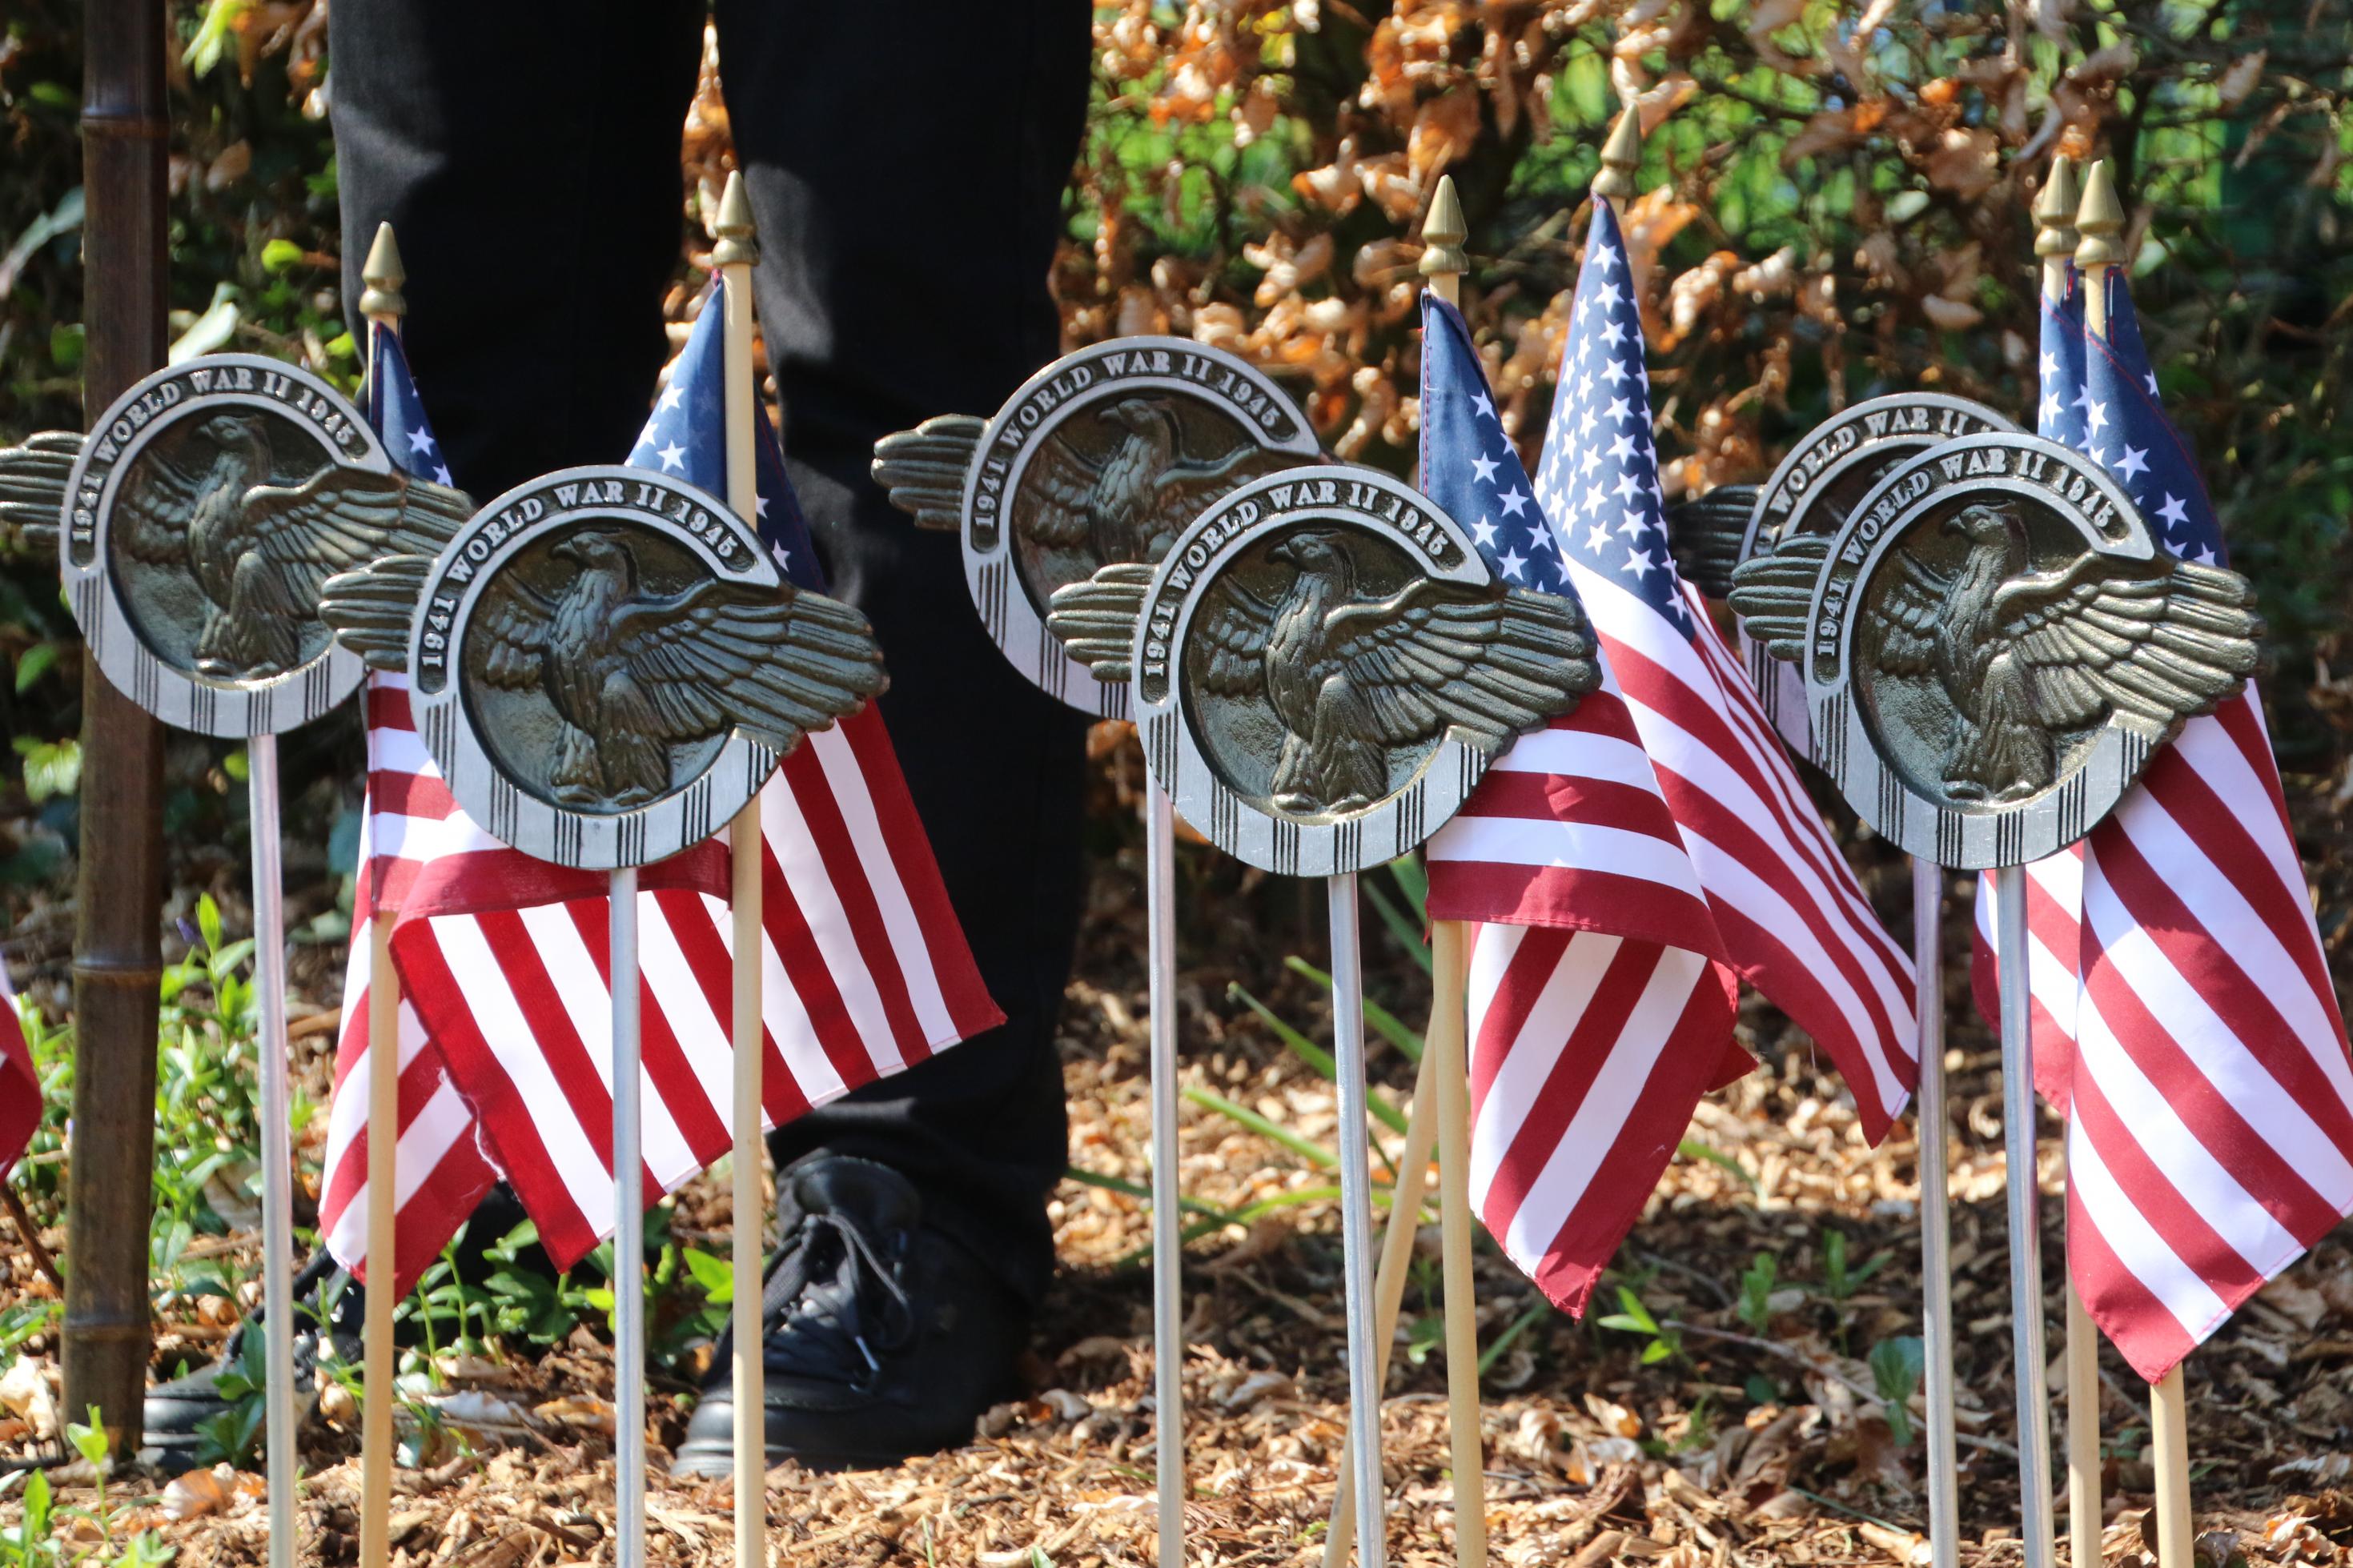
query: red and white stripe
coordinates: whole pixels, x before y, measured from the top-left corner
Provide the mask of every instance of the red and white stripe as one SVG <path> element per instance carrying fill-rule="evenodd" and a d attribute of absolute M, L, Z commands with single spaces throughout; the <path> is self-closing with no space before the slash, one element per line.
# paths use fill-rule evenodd
<path fill-rule="evenodd" d="M 1904 1108 L 1917 1075 L 1910 961 L 1885 933 L 1787 759 L 1736 655 L 1716 630 L 1704 600 L 1687 584 L 1679 585 L 1698 632 L 1689 637 L 1634 595 L 1571 557 L 1572 574 L 1703 886 L 1733 968 L 1814 1037 L 1851 1085 L 1867 1137 L 1879 1141 Z"/>
<path fill-rule="evenodd" d="M 1558 1306 L 1578 1313 L 1680 1142 L 1699 1097 L 1750 1064 L 1730 1036 L 1737 996 L 1710 910 L 1623 698 L 1604 665 L 1604 684 L 1568 715 L 1520 739 L 1499 757 L 1462 810 L 1428 843 L 1430 916 L 1475 921 L 1468 978 L 1472 1136 L 1469 1186 L 1472 1203 L 1506 1252 Z"/>
<path fill-rule="evenodd" d="M 2138 1372 L 2154 1382 L 2221 1323 L 2233 1310 L 2353 1211 L 2353 1068 L 2266 733 L 2252 691 L 2198 721 L 2153 759 L 2126 800 L 2085 841 L 2081 970 L 2069 1138 L 2069 1268 L 2091 1313 Z"/>
<path fill-rule="evenodd" d="M 40 1123 L 44 1107 L 37 1070 L 22 1028 L 16 996 L 7 981 L 4 967 L 0 967 L 0 1179 L 4 1181 Z"/>
<path fill-rule="evenodd" d="M 371 697 L 372 790 L 390 807 L 371 812 L 370 829 L 404 852 L 376 858 L 385 885 L 403 889 L 392 948 L 418 1037 L 413 1052 L 404 1029 L 401 1279 L 437 1252 L 495 1173 L 512 1183 L 560 1267 L 585 1254 L 613 1230 L 607 915 L 599 879 L 545 866 L 497 845 L 456 809 L 409 721 L 405 690 L 390 680 Z M 773 1126 L 999 1022 L 954 918 L 879 715 L 870 710 L 797 748 L 762 797 L 766 838 L 766 1118 Z M 645 1178 L 650 1192 L 671 1191 L 727 1149 L 733 974 L 723 855 L 715 843 L 649 874 L 639 905 Z M 344 1034 L 322 1221 L 339 1257 L 352 1264 L 364 1255 L 364 998 L 349 986 Z"/>

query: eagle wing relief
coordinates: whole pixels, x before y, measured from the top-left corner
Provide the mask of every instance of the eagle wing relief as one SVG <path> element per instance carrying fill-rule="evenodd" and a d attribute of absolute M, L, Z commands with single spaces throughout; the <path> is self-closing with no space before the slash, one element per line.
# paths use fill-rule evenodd
<path fill-rule="evenodd" d="M 1732 573 L 1727 598 L 1734 611 L 1743 618 L 1748 637 L 1781 659 L 1795 661 L 1801 658 L 1812 597 L 1831 544 L 1830 536 L 1803 535 L 1780 542 L 1769 551 L 1739 564 Z"/>
<path fill-rule="evenodd" d="M 1872 606 L 1872 622 L 1881 638 L 1875 662 L 1883 672 L 1902 677 L 1932 672 L 1936 667 L 1937 629 L 1951 592 L 1952 580 L 1932 570 L 1908 552 L 1898 551 L 1894 563 L 1898 574 L 1891 581 L 1882 598 Z"/>
<path fill-rule="evenodd" d="M 890 434 L 876 443 L 870 473 L 884 487 L 892 504 L 911 515 L 919 528 L 956 532 L 961 527 L 964 483 L 972 458 L 985 432 L 987 422 L 974 416 L 942 415 L 924 421 L 913 430 Z"/>
<path fill-rule="evenodd" d="M 635 693 L 627 720 L 665 742 L 691 741 L 739 727 L 775 752 L 789 752 L 803 735 L 856 712 L 888 686 L 880 651 L 864 615 L 839 600 L 787 586 L 778 592 L 708 579 L 675 596 L 627 605 L 614 620 L 612 647 Z"/>
<path fill-rule="evenodd" d="M 1060 587 L 1050 595 L 1047 627 L 1071 658 L 1088 668 L 1099 682 L 1119 682 L 1133 679 L 1131 662 L 1137 626 L 1155 569 L 1151 564 L 1121 563 L 1103 566 L 1090 578 Z"/>
<path fill-rule="evenodd" d="M 1247 444 L 1214 460 L 1187 460 L 1172 466 L 1156 479 L 1148 523 L 1139 529 L 1147 545 L 1158 537 L 1172 541 L 1182 534 L 1192 522 L 1227 493 L 1265 475 L 1317 459 Z"/>
<path fill-rule="evenodd" d="M 150 448 L 146 459 L 138 466 L 135 483 L 126 481 L 119 491 L 110 530 L 117 547 L 133 559 L 150 565 L 180 565 L 188 561 L 188 523 L 202 489 L 201 481 Z"/>
<path fill-rule="evenodd" d="M 338 639 L 373 668 L 394 673 L 405 672 L 415 613 L 435 558 L 429 555 L 401 555 L 383 558 L 360 570 L 341 573 L 326 579 L 320 591 L 319 616 Z"/>
<path fill-rule="evenodd" d="M 479 674 L 490 684 L 503 689 L 531 691 L 543 690 L 546 679 L 545 657 L 549 648 L 549 633 L 559 605 L 510 574 L 486 585 L 467 628 L 467 641 L 482 648 Z"/>
<path fill-rule="evenodd" d="M 20 446 L 0 448 L 0 523 L 55 548 L 71 470 L 83 447 L 84 437 L 70 431 L 47 431 L 30 435 Z"/>
<path fill-rule="evenodd" d="M 2060 572 L 2036 574 L 2004 583 L 1993 598 L 1994 625 L 2031 671 L 2032 699 L 2042 721 L 2056 729 L 2115 720 L 2143 733 L 2160 737 L 2186 718 L 2209 711 L 2255 671 L 2261 623 L 2251 609 L 2251 588 L 2236 573 L 2168 558 L 2138 563 L 2094 553 Z"/>
<path fill-rule="evenodd" d="M 1759 490 L 1754 485 L 1721 485 L 1665 509 L 1666 532 L 1679 574 L 1709 599 L 1727 598 Z"/>
<path fill-rule="evenodd" d="M 1080 455 L 1059 431 L 1040 443 L 1027 472 L 1032 505 L 1019 523 L 1024 533 L 1042 543 L 1057 547 L 1072 547 L 1092 541 L 1094 490 L 1103 468 Z"/>
<path fill-rule="evenodd" d="M 1201 689 L 1219 695 L 1247 698 L 1263 694 L 1267 685 L 1266 649 L 1277 606 L 1263 602 L 1229 576 L 1223 581 L 1224 602 L 1202 606 L 1192 632 L 1207 650 L 1197 676 Z"/>
<path fill-rule="evenodd" d="M 1368 737 L 1388 745 L 1431 740 L 1447 731 L 1490 757 L 1502 752 L 1521 733 L 1570 710 L 1578 698 L 1599 687 L 1600 677 L 1594 642 L 1578 605 L 1566 597 L 1510 588 L 1492 596 L 1423 580 L 1380 602 L 1336 610 L 1329 622 L 1333 660 Z"/>

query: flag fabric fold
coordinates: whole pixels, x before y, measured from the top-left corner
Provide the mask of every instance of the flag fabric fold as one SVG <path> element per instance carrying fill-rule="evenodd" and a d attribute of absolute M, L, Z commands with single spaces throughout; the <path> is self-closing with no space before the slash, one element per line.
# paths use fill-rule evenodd
<path fill-rule="evenodd" d="M 1879 1141 L 1905 1105 L 1916 1077 L 1912 964 L 1883 930 L 1793 770 L 1735 651 L 1716 629 L 1700 596 L 1680 579 L 1666 544 L 1641 321 L 1618 217 L 1606 202 L 1596 201 L 1534 496 L 1555 534 L 1550 543 L 1599 634 L 1615 694 L 1623 703 L 1687 851 L 1731 967 L 1809 1032 L 1847 1079 L 1868 1138 Z"/>
<path fill-rule="evenodd" d="M 5 1181 L 18 1158 L 22 1156 L 42 1118 L 44 1107 L 37 1069 L 23 1030 L 16 998 L 7 981 L 5 967 L 0 967 L 0 1181 Z"/>
<path fill-rule="evenodd" d="M 2153 755 L 2138 781 L 2083 844 L 2078 994 L 2068 1092 L 2070 1273 L 2091 1314 L 2140 1374 L 2155 1382 L 2353 1209 L 2353 1067 L 2257 696 L 2252 685 Z M 2226 564 L 2222 535 L 2188 446 L 2162 412 L 2126 282 L 2110 269 L 2106 337 L 2086 336 L 2080 444 L 2127 489 L 2168 551 L 2203 564 Z"/>
<path fill-rule="evenodd" d="M 1750 1064 L 1731 1037 L 1737 991 L 1704 893 L 1605 656 L 1605 683 L 1567 715 L 1521 738 L 1497 760 L 1462 810 L 1427 844 L 1430 916 L 1475 921 L 1469 967 L 1469 1033 L 1472 1108 L 1471 1200 L 1506 1252 L 1556 1304 L 1578 1313 L 1672 1156 L 1703 1093 Z M 1575 597 L 1545 515 L 1502 424 L 1461 317 L 1449 303 L 1424 292 L 1420 401 L 1420 489 L 1465 527 L 1499 579 L 1521 588 Z"/>
<path fill-rule="evenodd" d="M 483 858 L 504 851 L 456 809 L 407 718 L 405 683 L 376 676 L 369 692 L 371 794 L 363 890 L 397 910 L 393 956 L 404 984 L 399 1283 L 404 1290 L 495 1178 L 509 1180 L 560 1267 L 581 1258 L 613 1230 L 607 913 L 602 875 Z M 879 715 L 871 708 L 797 746 L 765 791 L 765 1118 L 775 1126 L 1001 1022 L 965 944 Z M 730 1147 L 732 964 L 724 845 L 716 839 L 646 873 L 639 899 L 645 1183 L 649 1193 L 671 1192 Z M 726 494 L 721 312 L 714 288 L 631 458 L 649 468 Z M 339 1062 L 322 1223 L 339 1258 L 357 1265 L 364 1255 L 364 927 L 358 925 Z M 796 586 L 820 588 L 810 540 L 764 416 L 757 444 L 761 536 Z M 370 403 L 387 444 L 405 462 L 432 461 L 432 440 L 393 336 L 382 332 Z"/>

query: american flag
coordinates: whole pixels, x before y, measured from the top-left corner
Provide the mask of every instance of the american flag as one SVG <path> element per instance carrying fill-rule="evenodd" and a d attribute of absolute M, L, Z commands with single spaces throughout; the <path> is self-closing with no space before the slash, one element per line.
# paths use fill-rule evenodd
<path fill-rule="evenodd" d="M 494 1177 L 509 1180 L 560 1267 L 583 1256 L 613 1229 L 607 917 L 601 874 L 581 878 L 501 849 L 453 806 L 408 719 L 405 689 L 389 680 L 370 694 L 371 800 L 364 851 L 385 903 L 398 910 L 394 957 L 405 984 L 400 1286 L 437 1252 Z M 879 716 L 871 710 L 796 748 L 761 798 L 765 837 L 765 1115 L 775 1125 L 1000 1022 L 965 943 Z M 651 1192 L 671 1191 L 730 1147 L 732 963 L 723 846 L 715 841 L 648 873 L 639 904 L 645 1182 Z M 723 360 L 716 294 L 712 295 L 632 457 L 641 464 L 725 493 Z M 322 1220 L 339 1258 L 356 1263 L 364 1247 L 364 931 L 355 947 L 338 1076 Z M 797 585 L 819 587 L 810 542 L 765 422 L 758 442 L 762 536 Z M 377 413 L 388 445 L 427 462 L 436 450 L 391 335 Z"/>
<path fill-rule="evenodd" d="M 2028 966 L 2034 1079 L 2039 1093 L 2063 1115 L 2068 1108 L 2079 988 L 2077 968 L 2084 851 L 2080 843 L 2023 868 L 2028 909 Z M 2088 405 L 2081 281 L 2070 262 L 2061 299 L 2041 301 L 2037 434 L 2072 447 L 2083 447 Z M 1972 994 L 1983 1018 L 2000 1019 L 1997 961 L 1998 900 L 1995 877 L 1988 873 L 1978 878 L 1971 973 Z"/>
<path fill-rule="evenodd" d="M 1790 766 L 1736 656 L 1715 628 L 1699 595 L 1681 581 L 1666 544 L 1639 311 L 1617 216 L 1608 203 L 1596 200 L 1535 489 L 1572 586 L 1592 619 L 1615 682 L 1678 827 L 1733 968 L 1814 1037 L 1848 1079 L 1866 1134 L 1876 1142 L 1904 1107 L 1916 1076 L 1911 963 L 1880 925 Z"/>
<path fill-rule="evenodd" d="M 1751 1065 L 1731 1037 L 1737 991 L 1708 904 L 1606 658 L 1603 684 L 1567 716 L 1518 740 L 1428 848 L 1430 915 L 1479 922 L 1469 960 L 1469 1026 L 1473 1123 L 1469 1185 L 1473 1204 L 1507 1253 L 1559 1306 L 1578 1313 L 1682 1139 L 1701 1095 Z M 1435 294 L 1424 293 L 1420 399 L 1420 489 L 1467 528 L 1496 575 L 1515 586 L 1574 598 L 1564 561 L 1514 448 L 1504 431 L 1461 316 Z"/>
<path fill-rule="evenodd" d="M 5 975 L 5 967 L 0 967 L 0 1181 L 5 1181 L 12 1166 L 22 1154 L 42 1118 L 44 1106 L 40 1082 L 17 1009 L 17 1002 Z"/>
<path fill-rule="evenodd" d="M 2091 1314 L 2139 1373 L 2155 1382 L 2353 1209 L 2353 1068 L 2256 694 L 2250 689 L 2185 728 L 2084 844 L 2080 973 L 2068 1132 L 2070 1273 Z M 2223 563 L 2225 546 L 2190 450 L 2163 414 L 2124 279 L 2110 270 L 2107 340 L 2086 339 L 2081 443 L 2126 489 L 2171 552 L 2204 563 Z"/>

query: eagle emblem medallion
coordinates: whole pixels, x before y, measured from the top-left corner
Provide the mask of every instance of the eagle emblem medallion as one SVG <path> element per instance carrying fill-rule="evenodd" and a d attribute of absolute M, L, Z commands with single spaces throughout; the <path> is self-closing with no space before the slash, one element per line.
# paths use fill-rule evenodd
<path fill-rule="evenodd" d="M 1771 551 L 1782 538 L 1836 532 L 1859 500 L 1895 465 L 1941 441 L 1988 432 L 2015 432 L 2019 426 L 1989 407 L 1948 395 L 1912 392 L 1878 396 L 1852 405 L 1815 427 L 1790 451 L 1755 494 L 1733 556 L 1733 567 Z M 1776 730 L 1797 754 L 1811 758 L 1812 740 L 1802 675 L 1766 652 L 1753 638 L 1743 637 L 1743 651 L 1758 700 Z"/>
<path fill-rule="evenodd" d="M 1047 632 L 1043 621 L 1055 590 L 1089 580 L 1106 565 L 1154 565 L 1191 521 L 1222 493 L 1267 472 L 1315 460 L 1319 451 L 1312 431 L 1286 395 L 1263 373 L 1234 355 L 1187 339 L 1146 336 L 1118 339 L 1075 352 L 1038 372 L 991 420 L 947 415 L 878 442 L 873 470 L 897 504 L 924 525 L 960 531 L 968 585 L 991 637 L 1016 667 L 1050 695 L 1100 718 L 1128 717 L 1126 686 L 1099 682 Z"/>
<path fill-rule="evenodd" d="M 0 458 L 0 489 L 21 499 L 41 490 L 57 506 L 65 593 L 89 648 L 110 680 L 148 711 L 176 727 L 223 738 L 281 732 L 320 717 L 353 693 L 364 671 L 360 660 L 337 645 L 316 608 L 326 578 L 391 552 L 438 550 L 473 509 L 461 491 L 409 478 L 396 468 L 358 411 L 324 382 L 299 367 L 257 355 L 203 356 L 147 376 L 109 407 L 87 437 L 47 436 Z"/>
<path fill-rule="evenodd" d="M 634 468 L 596 465 L 546 474 L 489 502 L 435 558 L 393 557 L 330 581 L 322 610 L 339 637 L 380 667 L 408 670 L 415 722 L 459 804 L 495 837 L 534 857 L 569 867 L 607 869 L 663 858 L 712 835 L 754 796 L 801 735 L 854 712 L 885 687 L 880 652 L 863 616 L 849 605 L 786 583 L 753 528 L 704 491 Z"/>
<path fill-rule="evenodd" d="M 1496 580 L 1463 529 L 1400 480 L 1367 468 L 1314 465 L 1262 477 L 1217 501 L 1172 544 L 1155 568 L 1116 564 L 1056 595 L 1053 631 L 1108 682 L 1132 681 L 1146 762 L 1179 812 L 1223 850 L 1259 868 L 1296 876 L 1331 876 L 1372 867 L 1411 849 L 1452 816 L 1497 755 L 1519 734 L 1568 710 L 1599 681 L 1591 633 L 1573 601 L 1511 589 Z"/>
<path fill-rule="evenodd" d="M 1990 432 L 1944 442 L 1900 461 L 1851 508 L 1833 532 L 1785 536 L 1736 571 L 1731 601 L 1757 645 L 1801 672 L 1814 735 L 1813 755 L 1867 823 L 1910 853 L 1957 870 L 2025 865 L 2074 843 L 2116 805 L 2152 753 L 2189 719 L 2228 699 L 2255 669 L 2259 630 L 2246 581 L 2232 572 L 2177 560 L 2160 547 L 2122 489 L 2089 457 L 2035 436 Z"/>

